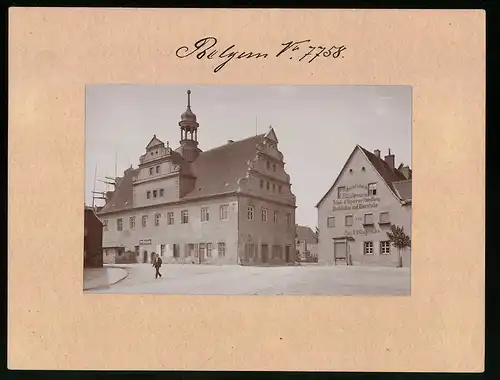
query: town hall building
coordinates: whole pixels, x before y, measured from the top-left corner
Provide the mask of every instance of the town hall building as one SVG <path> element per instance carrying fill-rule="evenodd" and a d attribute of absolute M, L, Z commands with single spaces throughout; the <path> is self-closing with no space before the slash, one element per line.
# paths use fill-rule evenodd
<path fill-rule="evenodd" d="M 291 188 L 290 176 L 286 173 L 283 154 L 278 149 L 278 139 L 274 130 L 271 126 L 267 132 L 238 141 L 229 140 L 222 145 L 203 152 L 198 146 L 198 117 L 191 111 L 190 94 L 188 90 L 188 105 L 179 122 L 181 138 L 179 146 L 174 150 L 155 135 L 147 145 L 137 168 L 131 166 L 116 181 L 115 190 L 106 194 L 106 203 L 98 213 L 103 225 L 103 263 L 117 262 L 117 256 L 132 254 L 137 262 L 150 262 L 155 254 L 161 255 L 164 263 L 227 264 L 282 264 L 295 261 L 295 218 L 296 200 Z"/>
<path fill-rule="evenodd" d="M 399 266 L 399 256 L 397 249 L 390 244 L 387 234 L 392 224 L 404 228 L 405 233 L 411 238 L 412 183 L 410 167 L 402 164 L 395 168 L 395 156 L 389 152 L 382 160 L 379 149 L 371 152 L 357 145 L 352 152 L 334 183 L 317 205 L 318 213 L 319 238 L 318 257 L 319 263 L 330 265 L 344 264 L 351 265 Z M 407 248 L 402 251 L 403 266 L 409 266 L 411 250 Z"/>

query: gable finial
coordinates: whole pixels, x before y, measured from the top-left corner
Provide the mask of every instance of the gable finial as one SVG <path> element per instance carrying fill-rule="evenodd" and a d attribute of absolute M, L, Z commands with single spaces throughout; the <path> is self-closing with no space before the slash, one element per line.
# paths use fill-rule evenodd
<path fill-rule="evenodd" d="M 167 144 L 167 148 L 169 148 L 169 142 L 168 140 L 166 146 Z"/>
<path fill-rule="evenodd" d="M 390 147 L 388 151 L 389 155 L 391 155 L 391 152 Z"/>
<path fill-rule="evenodd" d="M 190 108 L 190 100 L 191 90 L 187 90 L 188 99 L 188 103 L 187 107 Z"/>

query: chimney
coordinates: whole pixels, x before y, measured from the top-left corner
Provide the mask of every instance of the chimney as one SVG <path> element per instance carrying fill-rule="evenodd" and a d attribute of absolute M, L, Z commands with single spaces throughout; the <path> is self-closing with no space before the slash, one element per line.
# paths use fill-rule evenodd
<path fill-rule="evenodd" d="M 401 168 L 400 171 L 405 177 L 407 179 L 411 179 L 411 171 L 409 167 L 410 166 L 405 166 Z"/>
<path fill-rule="evenodd" d="M 385 162 L 392 168 L 394 168 L 395 164 L 395 157 L 391 152 L 389 148 L 388 155 L 385 156 Z"/>
<path fill-rule="evenodd" d="M 377 158 L 380 158 L 380 153 L 381 153 L 379 149 L 375 149 L 377 150 L 374 150 L 374 153 Z"/>
<path fill-rule="evenodd" d="M 234 143 L 234 140 L 227 140 L 228 145 L 229 144 Z"/>

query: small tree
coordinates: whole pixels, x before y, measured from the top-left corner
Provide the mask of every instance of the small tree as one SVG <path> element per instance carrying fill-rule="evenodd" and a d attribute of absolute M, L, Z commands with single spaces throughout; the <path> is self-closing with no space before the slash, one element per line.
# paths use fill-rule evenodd
<path fill-rule="evenodd" d="M 398 251 L 398 267 L 403 267 L 402 259 L 401 250 L 411 246 L 411 240 L 409 236 L 404 232 L 404 227 L 399 227 L 391 223 L 390 231 L 386 232 L 391 243 Z"/>

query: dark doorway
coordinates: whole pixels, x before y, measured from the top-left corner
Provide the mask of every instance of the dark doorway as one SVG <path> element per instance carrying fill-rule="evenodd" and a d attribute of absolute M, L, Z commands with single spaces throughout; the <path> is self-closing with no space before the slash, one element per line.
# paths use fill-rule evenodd
<path fill-rule="evenodd" d="M 263 263 L 267 263 L 268 261 L 269 252 L 269 248 L 267 244 L 262 244 L 261 249 L 262 261 Z"/>
<path fill-rule="evenodd" d="M 148 252 L 145 250 L 143 253 L 143 263 L 147 263 L 148 256 Z"/>
<path fill-rule="evenodd" d="M 287 263 L 291 261 L 290 258 L 290 246 L 288 245 L 286 246 L 285 247 L 285 260 Z"/>

